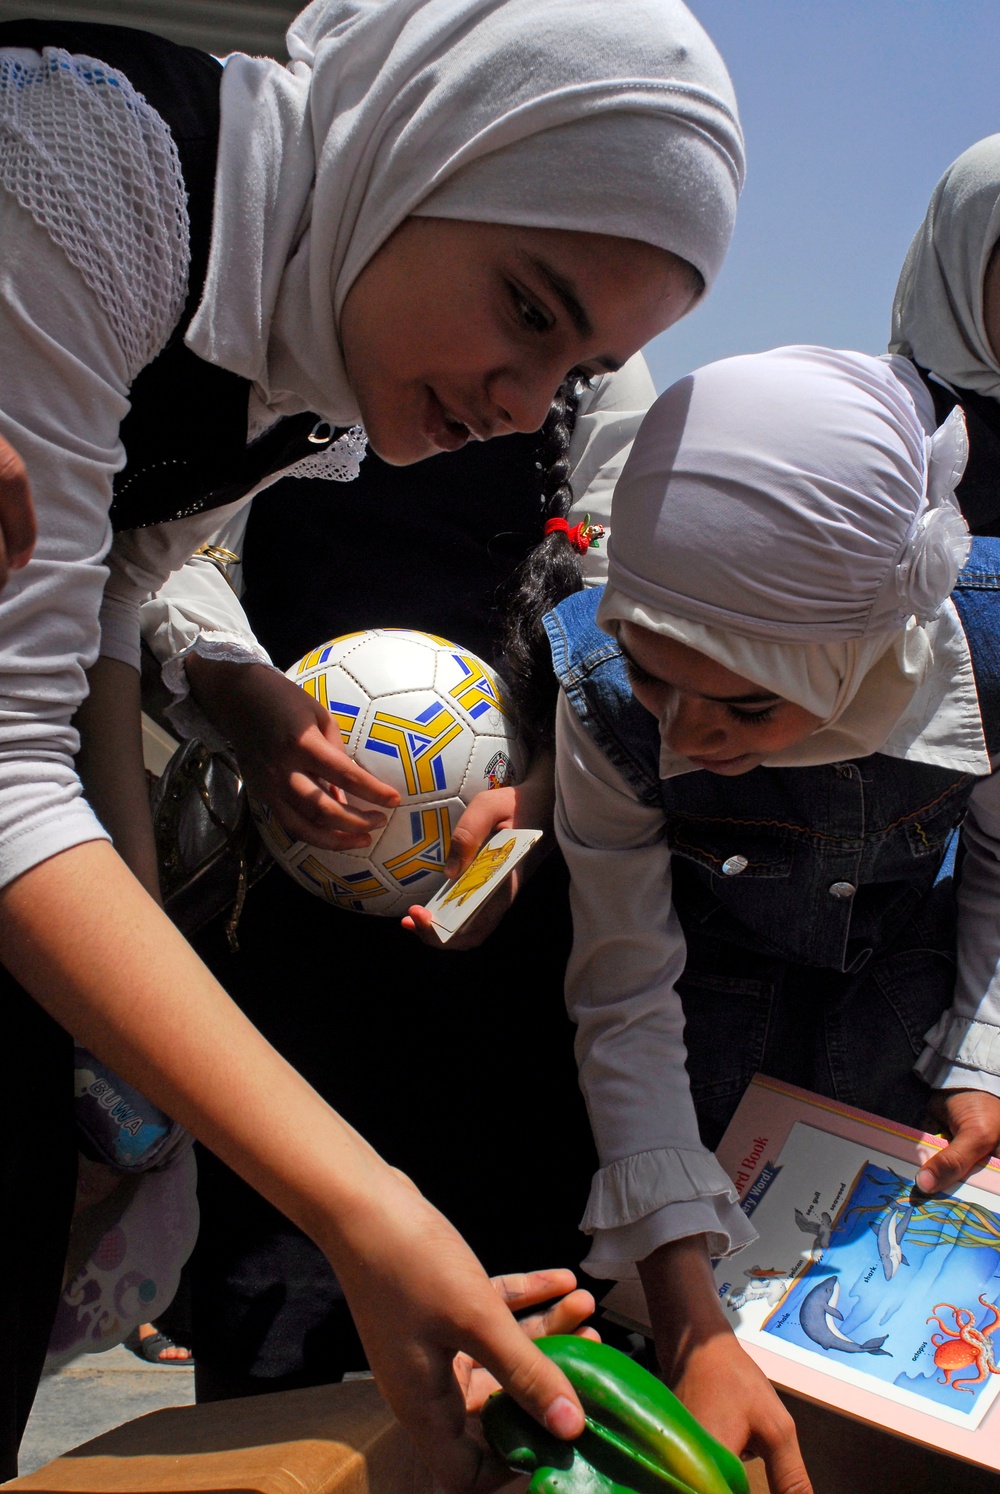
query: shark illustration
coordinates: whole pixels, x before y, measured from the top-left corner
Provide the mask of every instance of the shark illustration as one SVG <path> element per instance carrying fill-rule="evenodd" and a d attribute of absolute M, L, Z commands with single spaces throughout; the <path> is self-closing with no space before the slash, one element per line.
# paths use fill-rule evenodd
<path fill-rule="evenodd" d="M 890 1208 L 879 1224 L 872 1222 L 871 1227 L 876 1236 L 878 1252 L 886 1281 L 892 1280 L 901 1264 L 909 1266 L 909 1262 L 902 1251 L 901 1242 L 912 1218 L 913 1208 L 908 1206 Z"/>
<path fill-rule="evenodd" d="M 799 1320 L 804 1333 L 820 1347 L 827 1351 L 834 1350 L 845 1353 L 867 1353 L 891 1357 L 890 1353 L 881 1348 L 888 1335 L 870 1339 L 860 1344 L 843 1335 L 831 1320 L 843 1321 L 843 1314 L 835 1307 L 839 1294 L 839 1284 L 836 1276 L 829 1276 L 819 1283 L 807 1294 L 799 1310 Z"/>

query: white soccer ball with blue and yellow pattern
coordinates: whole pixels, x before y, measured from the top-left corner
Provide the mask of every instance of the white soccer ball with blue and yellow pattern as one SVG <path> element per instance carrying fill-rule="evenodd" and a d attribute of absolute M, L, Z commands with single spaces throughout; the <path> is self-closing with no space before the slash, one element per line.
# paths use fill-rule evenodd
<path fill-rule="evenodd" d="M 478 792 L 520 781 L 524 770 L 524 757 L 495 672 L 476 655 L 441 638 L 413 630 L 375 629 L 339 637 L 304 656 L 286 675 L 310 693 L 337 721 L 347 752 L 364 768 L 399 791 L 402 802 L 364 850 L 336 852 L 292 840 L 264 804 L 252 802 L 254 816 L 265 844 L 286 871 L 311 892 L 342 908 L 385 916 L 401 916 L 411 904 L 424 904 L 442 884 L 453 829 L 468 803 Z"/>

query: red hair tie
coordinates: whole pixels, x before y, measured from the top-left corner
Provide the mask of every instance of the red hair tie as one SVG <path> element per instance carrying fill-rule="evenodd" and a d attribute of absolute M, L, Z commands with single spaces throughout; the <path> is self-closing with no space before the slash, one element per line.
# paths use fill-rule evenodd
<path fill-rule="evenodd" d="M 584 554 L 591 548 L 599 548 L 599 541 L 605 534 L 604 526 L 592 524 L 588 513 L 581 522 L 570 528 L 566 519 L 561 517 L 552 518 L 547 521 L 544 528 L 544 537 L 554 533 L 564 533 L 568 541 L 579 553 Z"/>

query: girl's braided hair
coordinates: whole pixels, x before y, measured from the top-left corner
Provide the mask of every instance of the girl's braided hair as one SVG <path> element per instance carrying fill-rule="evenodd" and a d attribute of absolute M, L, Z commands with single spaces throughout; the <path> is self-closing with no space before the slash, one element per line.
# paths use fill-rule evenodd
<path fill-rule="evenodd" d="M 521 731 L 532 751 L 550 744 L 553 739 L 557 687 L 542 617 L 560 601 L 583 587 L 579 554 L 562 532 L 543 537 L 528 554 L 509 581 L 504 599 L 505 624 L 503 636 L 501 669 Z M 583 382 L 572 374 L 560 387 L 539 434 L 536 464 L 543 472 L 539 524 L 540 531 L 549 519 L 567 516 L 574 498 L 569 480 L 569 451 Z"/>

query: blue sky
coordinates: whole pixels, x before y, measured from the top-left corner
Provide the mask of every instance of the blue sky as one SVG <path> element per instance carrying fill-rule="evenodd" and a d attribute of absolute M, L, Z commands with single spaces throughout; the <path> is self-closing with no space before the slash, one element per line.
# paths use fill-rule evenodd
<path fill-rule="evenodd" d="M 1000 130 L 1000 0 L 687 0 L 727 61 L 737 92 L 748 151 L 748 175 L 731 252 L 707 303 L 645 350 L 657 387 L 661 390 L 688 370 L 715 358 L 792 342 L 814 342 L 878 352 L 885 349 L 893 291 L 903 257 L 936 182 L 948 164 L 973 141 Z"/>

